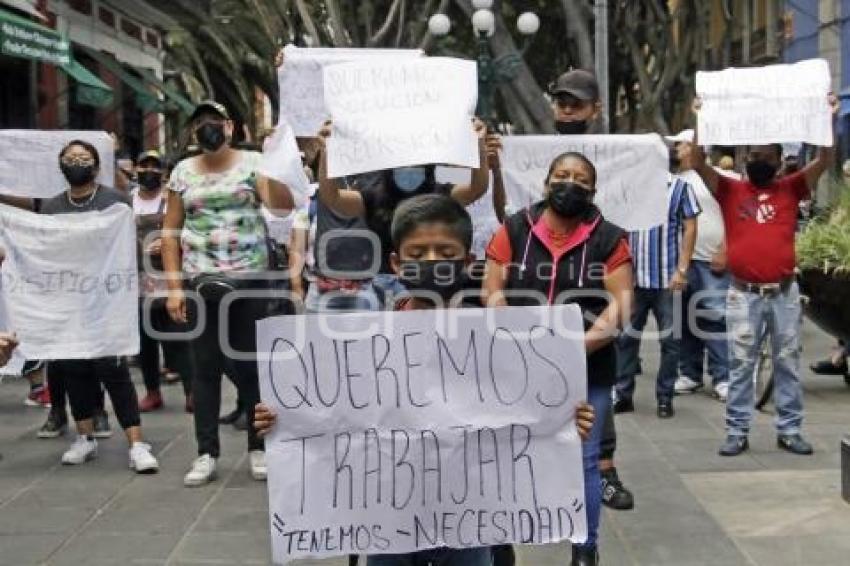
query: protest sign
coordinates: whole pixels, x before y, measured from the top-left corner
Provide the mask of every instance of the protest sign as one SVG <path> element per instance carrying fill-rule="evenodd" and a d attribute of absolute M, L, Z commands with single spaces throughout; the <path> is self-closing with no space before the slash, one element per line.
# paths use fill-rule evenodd
<path fill-rule="evenodd" d="M 420 57 L 424 54 L 420 50 L 398 49 L 333 48 L 301 48 L 288 44 L 284 49 L 284 63 L 278 70 L 281 122 L 285 121 L 291 125 L 296 136 L 311 137 L 316 135 L 324 121 L 331 117 L 324 101 L 323 68 L 330 65 L 361 60 L 385 57 L 397 61 L 401 58 Z"/>
<path fill-rule="evenodd" d="M 833 145 L 832 117 L 827 97 L 831 89 L 831 80 L 828 63 L 822 59 L 813 59 L 789 65 L 784 64 L 742 69 L 731 68 L 715 72 L 696 72 L 696 91 L 702 102 L 698 114 L 698 140 L 701 145 L 739 145 L 793 142 L 804 142 L 820 146 Z"/>
<path fill-rule="evenodd" d="M 500 225 L 493 207 L 493 198 L 492 194 L 493 184 L 491 176 L 487 192 L 475 202 L 465 207 L 472 218 L 474 231 L 472 247 L 470 251 L 479 260 L 485 259 L 485 251 L 488 244 Z M 465 184 L 471 183 L 471 170 L 462 168 L 440 166 L 435 168 L 435 180 L 440 183 Z"/>
<path fill-rule="evenodd" d="M 587 534 L 580 438 L 575 427 L 576 403 L 586 398 L 586 366 L 581 313 L 574 304 L 552 307 L 429 310 L 267 318 L 257 325 L 261 396 L 277 415 L 277 424 L 266 440 L 271 534 L 275 563 L 301 558 L 351 554 L 402 553 L 441 546 L 457 548 L 501 544 L 543 544 L 562 540 L 583 541 Z"/>
<path fill-rule="evenodd" d="M 475 62 L 446 58 L 422 58 L 398 61 L 384 58 L 329 66 L 324 69 L 325 102 L 333 119 L 333 133 L 327 142 L 328 154 L 328 176 L 334 178 L 371 171 L 423 164 L 443 164 L 477 168 L 480 163 L 478 139 L 473 130 L 472 119 L 477 99 L 477 73 Z"/>
<path fill-rule="evenodd" d="M 50 198 L 67 189 L 67 183 L 59 167 L 59 153 L 68 142 L 77 139 L 89 142 L 96 147 L 100 156 L 100 171 L 97 179 L 99 183 L 111 187 L 115 185 L 114 146 L 113 141 L 107 133 L 100 131 L 0 130 L 0 194 L 33 198 Z"/>
<path fill-rule="evenodd" d="M 542 199 L 545 182 L 551 162 L 563 152 L 578 152 L 588 158 L 595 166 L 597 173 L 597 192 L 594 202 L 607 220 L 627 230 L 647 229 L 663 223 L 667 213 L 668 150 L 657 134 L 640 135 L 525 136 L 507 136 L 503 138 L 503 150 L 501 161 L 509 212 L 514 212 Z"/>
<path fill-rule="evenodd" d="M 35 214 L 0 204 L 0 246 L 7 252 L 0 274 L 0 286 L 11 325 L 20 339 L 20 354 L 29 359 L 87 359 L 108 356 L 135 355 L 139 350 L 138 316 L 138 287 L 135 222 L 129 206 L 115 205 L 104 211 L 52 216 Z"/>
<path fill-rule="evenodd" d="M 287 122 L 281 121 L 271 136 L 264 141 L 263 152 L 259 168 L 259 173 L 269 178 L 283 183 L 290 189 L 296 208 L 306 203 L 310 184 L 302 163 L 301 154 L 291 127 Z"/>

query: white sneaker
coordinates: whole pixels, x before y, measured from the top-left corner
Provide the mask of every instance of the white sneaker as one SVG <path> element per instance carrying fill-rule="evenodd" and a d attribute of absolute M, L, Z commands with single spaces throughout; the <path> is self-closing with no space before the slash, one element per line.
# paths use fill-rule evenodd
<path fill-rule="evenodd" d="M 96 457 L 97 453 L 97 442 L 94 438 L 90 439 L 85 436 L 78 436 L 71 445 L 69 449 L 63 454 L 61 461 L 63 465 L 78 465 Z"/>
<path fill-rule="evenodd" d="M 249 454 L 251 472 L 252 476 L 255 480 L 262 481 L 266 480 L 267 476 L 266 456 L 264 451 L 260 450 L 251 450 Z"/>
<path fill-rule="evenodd" d="M 728 382 L 721 382 L 714 387 L 714 392 L 717 397 L 719 401 L 724 403 L 727 401 L 728 395 L 729 386 Z"/>
<path fill-rule="evenodd" d="M 203 454 L 194 460 L 190 470 L 184 477 L 184 485 L 188 487 L 196 487 L 204 485 L 212 481 L 216 478 L 216 459 L 208 454 Z"/>
<path fill-rule="evenodd" d="M 695 392 L 703 387 L 702 383 L 693 380 L 686 376 L 680 376 L 676 381 L 674 387 L 675 394 L 690 394 Z"/>
<path fill-rule="evenodd" d="M 135 471 L 140 474 L 150 474 L 157 473 L 158 469 L 158 462 L 151 452 L 151 446 L 143 442 L 135 442 L 129 450 L 129 465 L 130 469 Z"/>

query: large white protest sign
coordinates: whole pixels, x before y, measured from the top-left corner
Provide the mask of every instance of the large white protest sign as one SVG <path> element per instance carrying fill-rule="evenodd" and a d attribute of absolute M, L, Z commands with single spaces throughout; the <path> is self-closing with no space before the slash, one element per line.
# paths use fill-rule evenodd
<path fill-rule="evenodd" d="M 642 230 L 664 223 L 667 211 L 668 150 L 657 134 L 641 135 L 524 136 L 508 136 L 503 138 L 503 152 L 501 160 L 509 211 L 514 212 L 542 199 L 547 173 L 554 158 L 565 152 L 578 152 L 588 158 L 597 170 L 597 193 L 594 201 L 606 219 L 627 230 Z"/>
<path fill-rule="evenodd" d="M 98 151 L 101 160 L 98 182 L 107 186 L 113 186 L 115 182 L 114 155 L 114 143 L 107 133 L 100 131 L 90 131 L 0 130 L 0 194 L 34 198 L 50 198 L 67 189 L 67 183 L 59 167 L 59 152 L 70 141 L 78 139 L 91 143 Z"/>
<path fill-rule="evenodd" d="M 19 334 L 21 354 L 29 359 L 80 359 L 137 354 L 139 347 L 138 320 L 138 286 L 135 223 L 132 210 L 126 206 L 113 206 L 104 211 L 51 216 L 35 214 L 0 204 L 0 245 L 7 253 L 0 273 L 0 286 L 11 326 Z"/>
<path fill-rule="evenodd" d="M 698 142 L 703 145 L 740 145 L 791 142 L 804 142 L 821 146 L 831 146 L 833 142 L 831 109 L 826 98 L 832 86 L 828 63 L 822 59 L 813 59 L 789 65 L 785 64 L 743 69 L 731 68 L 715 72 L 696 72 L 696 91 L 701 100 L 701 107 L 698 113 Z"/>
<path fill-rule="evenodd" d="M 384 58 L 329 66 L 324 69 L 325 100 L 333 121 L 333 133 L 327 142 L 328 154 L 328 177 L 335 178 L 365 172 L 413 165 L 437 163 L 475 168 L 480 164 L 478 140 L 473 129 L 472 120 L 477 100 L 477 72 L 475 62 L 448 58 L 422 58 L 398 61 Z"/>
<path fill-rule="evenodd" d="M 472 219 L 474 231 L 471 252 L 477 259 L 481 260 L 485 259 L 485 251 L 492 237 L 501 225 L 496 215 L 493 205 L 493 183 L 492 176 L 486 193 L 474 203 L 470 204 L 466 208 Z M 471 184 L 471 170 L 462 168 L 440 166 L 435 168 L 435 180 L 441 183 L 464 184 Z"/>
<path fill-rule="evenodd" d="M 277 72 L 280 89 L 280 118 L 291 125 L 296 136 L 312 137 L 316 135 L 324 121 L 331 117 L 324 101 L 323 68 L 330 65 L 367 59 L 384 58 L 391 58 L 396 61 L 401 58 L 420 57 L 424 54 L 419 50 L 395 49 L 339 48 L 301 48 L 288 44 L 284 49 L 284 62 Z"/>
<path fill-rule="evenodd" d="M 575 425 L 576 403 L 586 398 L 586 368 L 581 313 L 573 304 L 554 307 L 463 309 L 280 317 L 263 320 L 257 326 L 262 398 L 277 414 L 277 424 L 266 441 L 272 546 L 276 564 L 307 556 L 400 553 L 441 546 L 461 547 L 585 540 L 587 534 L 580 440 Z"/>

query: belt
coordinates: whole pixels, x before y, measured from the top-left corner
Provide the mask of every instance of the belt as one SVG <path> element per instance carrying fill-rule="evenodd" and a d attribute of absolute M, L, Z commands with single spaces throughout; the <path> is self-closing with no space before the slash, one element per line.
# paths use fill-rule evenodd
<path fill-rule="evenodd" d="M 753 293 L 763 297 L 771 297 L 786 293 L 790 288 L 795 279 L 792 276 L 775 283 L 754 283 L 746 282 L 732 277 L 731 283 L 732 287 L 743 292 Z"/>

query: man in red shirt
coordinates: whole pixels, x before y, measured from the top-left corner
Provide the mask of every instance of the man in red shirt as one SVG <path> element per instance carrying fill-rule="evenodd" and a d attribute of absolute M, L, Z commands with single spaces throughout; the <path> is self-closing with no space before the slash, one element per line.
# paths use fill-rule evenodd
<path fill-rule="evenodd" d="M 748 437 L 754 402 L 752 377 L 764 330 L 771 341 L 778 446 L 794 454 L 812 455 L 812 447 L 802 436 L 803 404 L 800 380 L 800 338 L 802 317 L 799 290 L 794 277 L 795 263 L 795 232 L 799 201 L 809 199 L 821 175 L 835 159 L 832 147 L 821 147 L 816 158 L 797 173 L 776 177 L 782 163 L 782 146 L 778 144 L 750 147 L 746 164 L 746 179 L 737 180 L 723 176 L 707 164 L 701 149 L 695 139 L 695 169 L 716 197 L 723 213 L 727 242 L 728 266 L 732 279 L 727 298 L 727 331 L 730 344 L 730 380 L 726 414 L 727 438 L 719 452 L 723 456 L 736 456 L 748 449 Z M 837 99 L 831 94 L 829 101 L 834 113 L 838 110 Z"/>

